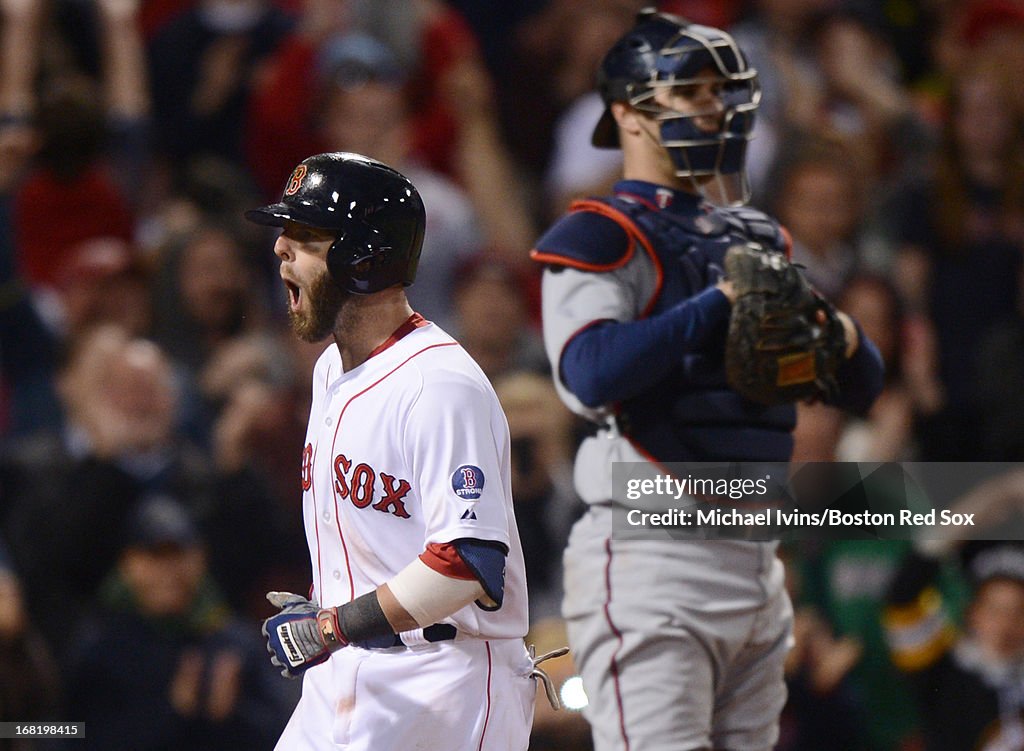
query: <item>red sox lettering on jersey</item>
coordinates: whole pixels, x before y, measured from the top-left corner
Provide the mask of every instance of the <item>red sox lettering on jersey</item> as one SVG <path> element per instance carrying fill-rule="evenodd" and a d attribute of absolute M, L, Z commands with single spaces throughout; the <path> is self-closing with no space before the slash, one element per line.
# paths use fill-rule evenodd
<path fill-rule="evenodd" d="M 430 546 L 464 538 L 496 542 L 508 548 L 503 606 L 492 614 L 471 604 L 449 619 L 465 633 L 496 638 L 514 637 L 526 631 L 525 575 L 511 501 L 507 424 L 487 379 L 463 349 L 439 328 L 415 316 L 361 366 L 343 373 L 337 347 L 328 347 L 315 366 L 311 417 L 301 463 L 305 525 L 313 572 L 314 595 L 322 605 L 341 605 L 389 580 Z"/>
<path fill-rule="evenodd" d="M 412 488 L 409 482 L 384 472 L 377 473 L 370 465 L 360 462 L 353 467 L 353 462 L 343 454 L 339 454 L 334 459 L 335 490 L 341 498 L 350 500 L 356 508 L 365 508 L 372 505 L 374 510 L 404 518 L 410 518 L 403 500 Z M 378 475 L 380 479 L 381 493 L 375 494 Z M 375 504 L 373 500 L 380 498 Z"/>

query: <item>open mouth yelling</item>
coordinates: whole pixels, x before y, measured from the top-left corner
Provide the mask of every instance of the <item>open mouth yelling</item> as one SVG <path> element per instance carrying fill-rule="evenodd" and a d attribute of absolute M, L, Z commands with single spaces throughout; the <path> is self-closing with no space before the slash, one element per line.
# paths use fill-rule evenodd
<path fill-rule="evenodd" d="M 286 279 L 283 280 L 288 294 L 289 309 L 293 312 L 297 312 L 300 306 L 301 290 L 298 285 Z"/>

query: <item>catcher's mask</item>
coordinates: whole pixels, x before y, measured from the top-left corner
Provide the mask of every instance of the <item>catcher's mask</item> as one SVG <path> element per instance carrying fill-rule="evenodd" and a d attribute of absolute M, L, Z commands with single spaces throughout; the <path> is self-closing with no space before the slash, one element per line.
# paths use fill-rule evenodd
<path fill-rule="evenodd" d="M 616 148 L 620 146 L 616 122 L 611 112 L 612 102 L 623 101 L 660 122 L 660 140 L 672 159 L 678 176 L 691 178 L 699 190 L 713 178 L 718 181 L 717 194 L 737 196 L 733 203 L 745 203 L 749 198 L 749 188 L 744 169 L 746 152 L 761 94 L 756 70 L 750 66 L 739 47 L 728 33 L 715 28 L 691 23 L 677 16 L 646 9 L 638 13 L 636 25 L 607 52 L 598 71 L 598 88 L 606 108 L 593 133 L 592 142 L 597 147 Z M 683 114 L 654 101 L 658 89 L 680 87 L 707 82 L 709 70 L 720 88 L 721 109 Z M 696 120 L 709 115 L 719 118 L 720 126 L 715 132 L 698 127 Z M 739 187 L 727 186 L 722 180 L 723 175 L 737 176 Z"/>
<path fill-rule="evenodd" d="M 414 281 L 422 246 L 425 224 L 425 209 L 417 190 L 405 176 L 381 162 L 353 153 L 338 152 L 315 155 L 304 160 L 292 171 L 280 202 L 245 212 L 247 219 L 261 225 L 283 227 L 288 221 L 334 232 L 336 239 L 328 250 L 327 264 L 330 275 L 342 289 L 355 294 L 371 294 L 398 284 L 409 287 Z"/>

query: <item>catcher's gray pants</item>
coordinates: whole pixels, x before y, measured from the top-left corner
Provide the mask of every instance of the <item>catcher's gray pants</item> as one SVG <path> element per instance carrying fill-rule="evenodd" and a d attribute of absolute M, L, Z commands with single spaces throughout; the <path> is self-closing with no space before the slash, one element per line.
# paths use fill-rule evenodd
<path fill-rule="evenodd" d="M 595 751 L 687 751 L 691 749 L 727 749 L 731 751 L 768 751 L 778 739 L 778 718 L 786 698 L 782 663 L 791 644 L 792 608 L 784 587 L 783 566 L 775 555 L 775 544 L 733 541 L 644 541 L 611 539 L 611 509 L 595 505 L 574 527 L 565 556 L 565 599 L 562 609 L 568 625 L 569 641 L 590 702 L 585 714 L 593 729 Z"/>

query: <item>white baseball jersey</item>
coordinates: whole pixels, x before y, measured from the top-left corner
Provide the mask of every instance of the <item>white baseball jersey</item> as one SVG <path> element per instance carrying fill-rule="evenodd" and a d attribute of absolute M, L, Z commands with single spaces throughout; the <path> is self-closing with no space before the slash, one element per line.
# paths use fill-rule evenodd
<path fill-rule="evenodd" d="M 499 542 L 507 547 L 503 606 L 492 613 L 470 604 L 447 619 L 462 633 L 485 638 L 523 638 L 528 626 L 524 562 L 513 510 L 510 477 L 510 442 L 507 422 L 489 381 L 465 350 L 440 328 L 415 315 L 356 369 L 344 373 L 338 346 L 331 344 L 320 357 L 314 369 L 313 398 L 302 468 L 304 524 L 311 557 L 314 596 L 321 606 L 339 606 L 387 582 L 425 550 L 426 545 L 468 538 Z"/>
<path fill-rule="evenodd" d="M 311 556 L 314 598 L 323 606 L 340 606 L 388 581 L 431 545 L 469 537 L 507 545 L 503 606 L 489 613 L 472 603 L 445 620 L 458 628 L 453 641 L 427 642 L 420 629 L 401 634 L 405 646 L 369 650 L 352 644 L 333 653 L 325 663 L 310 668 L 303 677 L 302 696 L 276 747 L 277 751 L 363 751 L 455 748 L 479 751 L 526 751 L 532 725 L 535 685 L 530 675 L 533 665 L 522 639 L 528 626 L 524 562 L 512 506 L 509 428 L 489 381 L 461 346 L 441 329 L 414 315 L 361 365 L 345 373 L 336 344 L 328 347 L 314 367 L 313 400 L 302 469 L 305 528 Z"/>

